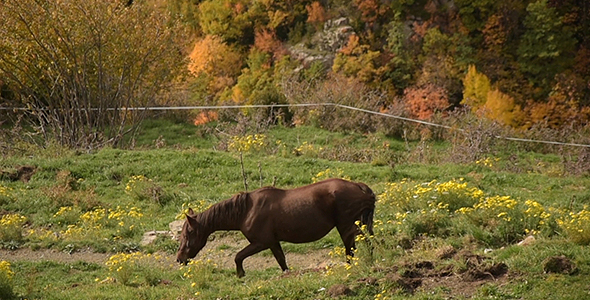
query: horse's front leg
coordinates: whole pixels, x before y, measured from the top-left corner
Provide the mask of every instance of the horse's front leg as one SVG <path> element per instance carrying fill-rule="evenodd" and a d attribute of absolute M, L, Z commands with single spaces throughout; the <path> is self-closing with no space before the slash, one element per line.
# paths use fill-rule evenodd
<path fill-rule="evenodd" d="M 237 276 L 242 278 L 245 274 L 245 272 L 243 268 L 243 263 L 244 259 L 259 252 L 268 248 L 270 247 L 257 243 L 251 243 L 235 255 L 235 260 L 237 271 Z"/>

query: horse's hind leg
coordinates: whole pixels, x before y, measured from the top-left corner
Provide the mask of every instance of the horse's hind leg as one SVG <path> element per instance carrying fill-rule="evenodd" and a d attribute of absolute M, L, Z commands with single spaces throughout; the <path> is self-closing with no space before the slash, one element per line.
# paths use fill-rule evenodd
<path fill-rule="evenodd" d="M 350 260 L 354 255 L 354 250 L 356 249 L 355 242 L 356 235 L 359 233 L 357 226 L 353 224 L 352 226 L 343 227 L 337 226 L 337 229 L 340 235 L 345 247 L 345 251 L 347 256 L 347 262 L 351 263 L 350 262 Z"/>
<path fill-rule="evenodd" d="M 279 264 L 282 270 L 283 271 L 287 271 L 288 269 L 285 256 L 281 246 L 279 242 L 276 243 L 276 244 L 270 247 L 271 250 L 275 258 Z"/>
<path fill-rule="evenodd" d="M 268 248 L 268 246 L 256 243 L 251 243 L 235 255 L 235 260 L 237 271 L 237 275 L 238 277 L 242 277 L 246 274 L 243 268 L 243 260 L 248 257 Z"/>

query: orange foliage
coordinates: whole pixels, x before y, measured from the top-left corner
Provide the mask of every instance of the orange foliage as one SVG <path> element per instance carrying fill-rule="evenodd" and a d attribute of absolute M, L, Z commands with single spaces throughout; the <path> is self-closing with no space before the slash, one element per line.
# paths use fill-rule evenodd
<path fill-rule="evenodd" d="M 272 54 L 275 59 L 285 56 L 287 52 L 283 45 L 276 37 L 275 32 L 268 30 L 261 30 L 256 32 L 255 36 L 255 40 L 254 47 L 260 50 L 260 51 Z"/>
<path fill-rule="evenodd" d="M 244 4 L 240 2 L 239 2 L 235 4 L 234 8 L 234 12 L 238 15 L 244 13 L 246 10 L 246 8 Z"/>
<path fill-rule="evenodd" d="M 507 30 L 505 27 L 505 22 L 501 16 L 494 14 L 488 19 L 482 32 L 484 35 L 484 43 L 488 48 L 493 49 L 501 50 L 501 47 L 506 43 L 507 39 Z"/>
<path fill-rule="evenodd" d="M 359 43 L 359 36 L 352 34 L 349 38 L 347 45 L 341 49 L 334 60 L 332 71 L 343 74 L 350 78 L 354 77 L 365 83 L 379 81 L 387 70 L 387 66 L 383 66 L 382 54 L 377 51 L 371 51 L 369 45 L 364 45 Z"/>
<path fill-rule="evenodd" d="M 381 5 L 380 1 L 376 0 L 354 0 L 354 5 L 358 8 L 361 13 L 361 20 L 367 23 L 371 26 L 382 16 L 386 14 L 389 8 L 385 5 Z"/>
<path fill-rule="evenodd" d="M 195 117 L 193 121 L 194 125 L 198 126 L 199 125 L 205 124 L 218 119 L 218 113 L 214 111 L 202 111 Z"/>
<path fill-rule="evenodd" d="M 190 72 L 195 75 L 203 72 L 213 76 L 238 76 L 240 69 L 235 67 L 240 64 L 241 59 L 238 53 L 222 41 L 220 37 L 208 35 L 196 42 L 189 56 L 190 62 L 188 67 Z"/>
<path fill-rule="evenodd" d="M 433 84 L 427 84 L 420 87 L 415 87 L 407 88 L 404 92 L 404 98 L 409 111 L 412 116 L 422 120 L 428 120 L 433 116 L 435 112 L 443 111 L 445 109 L 449 106 L 448 95 L 444 89 Z"/>
<path fill-rule="evenodd" d="M 359 37 L 355 34 L 349 35 L 349 39 L 346 45 L 342 48 L 341 48 L 339 52 L 347 56 L 352 55 L 355 53 L 355 48 L 356 50 L 359 46 Z"/>
<path fill-rule="evenodd" d="M 590 49 L 587 48 L 583 46 L 577 51 L 575 59 L 574 69 L 576 73 L 581 75 L 584 76 L 590 75 Z"/>
<path fill-rule="evenodd" d="M 307 22 L 316 26 L 316 30 L 323 23 L 327 20 L 327 17 L 326 12 L 322 5 L 317 1 L 315 1 L 309 5 L 306 5 L 306 9 L 308 13 L 308 17 Z"/>
<path fill-rule="evenodd" d="M 561 74 L 556 76 L 556 83 L 553 87 L 551 92 L 546 102 L 540 103 L 535 103 L 529 102 L 527 109 L 529 119 L 526 124 L 538 124 L 547 126 L 553 128 L 559 128 L 565 125 L 570 126 L 572 125 L 579 126 L 587 125 L 590 120 L 590 107 L 581 107 L 579 101 L 583 93 L 585 82 L 573 74 L 567 75 Z"/>
<path fill-rule="evenodd" d="M 573 99 L 567 99 L 567 97 L 562 94 L 554 94 L 549 97 L 547 102 L 539 103 L 535 103 L 529 102 L 526 110 L 528 118 L 527 123 L 528 126 L 535 124 L 546 126 L 551 128 L 558 129 L 564 126 L 572 126 L 570 125 L 581 126 L 586 125 L 590 120 L 590 107 L 580 107 L 578 102 Z"/>
<path fill-rule="evenodd" d="M 241 58 L 239 53 L 226 44 L 217 36 L 208 35 L 196 42 L 194 47 L 189 56 L 190 60 L 188 67 L 189 71 L 195 76 L 199 76 L 203 73 L 211 77 L 208 89 L 211 93 L 216 93 L 235 84 L 236 78 L 240 74 Z"/>
<path fill-rule="evenodd" d="M 414 33 L 416 33 L 410 38 L 415 42 L 421 40 L 426 34 L 431 24 L 429 21 L 422 22 L 414 21 L 412 24 L 412 28 Z"/>

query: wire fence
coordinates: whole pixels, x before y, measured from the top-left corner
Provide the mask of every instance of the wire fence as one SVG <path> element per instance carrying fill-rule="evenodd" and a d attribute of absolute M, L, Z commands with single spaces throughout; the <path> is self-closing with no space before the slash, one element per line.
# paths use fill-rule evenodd
<path fill-rule="evenodd" d="M 337 107 L 390 118 L 394 118 L 399 120 L 435 127 L 455 130 L 463 132 L 464 129 L 452 127 L 446 125 L 415 119 L 400 116 L 371 110 L 359 108 L 351 106 L 328 102 L 326 103 L 311 103 L 289 104 L 245 105 L 230 105 L 208 106 L 177 106 L 155 107 L 134 107 L 112 108 L 90 108 L 89 110 L 95 110 L 118 111 L 124 112 L 129 111 L 154 111 L 177 110 L 202 110 L 225 109 L 263 108 L 299 107 L 315 107 L 328 106 Z M 544 144 L 590 148 L 589 144 L 554 141 L 529 139 L 504 136 L 494 136 L 495 138 L 519 142 L 537 143 Z M 50 109 L 16 108 L 0 107 L 0 110 L 26 111 L 37 110 L 52 110 Z"/>

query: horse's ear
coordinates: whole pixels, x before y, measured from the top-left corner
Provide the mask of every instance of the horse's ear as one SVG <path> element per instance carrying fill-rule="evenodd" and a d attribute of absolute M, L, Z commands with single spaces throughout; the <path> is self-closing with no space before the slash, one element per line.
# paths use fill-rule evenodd
<path fill-rule="evenodd" d="M 195 215 L 194 210 L 193 212 L 192 208 L 188 208 L 188 215 L 192 216 Z"/>
<path fill-rule="evenodd" d="M 192 212 L 192 210 L 188 212 L 190 213 L 186 215 L 186 218 L 188 223 L 191 228 L 196 228 L 198 224 L 195 218 L 191 215 L 195 214 L 190 212 Z"/>

